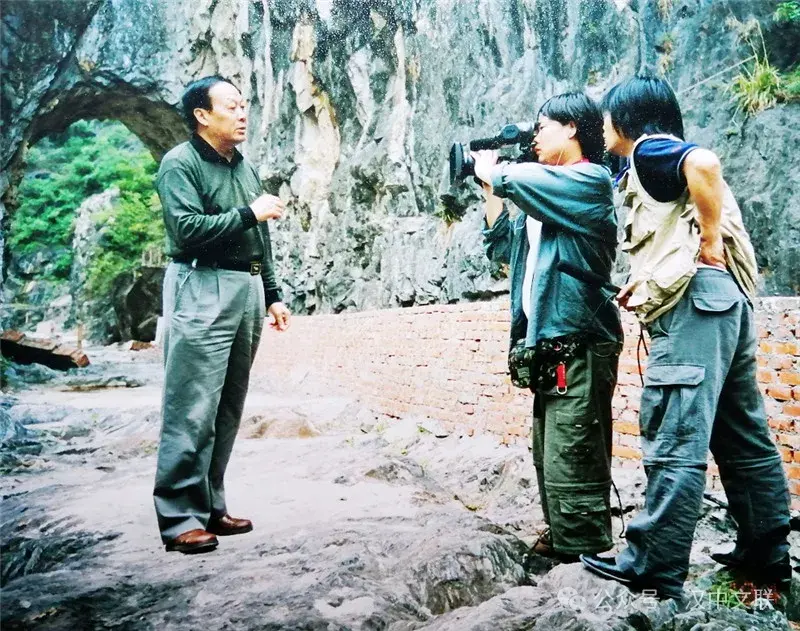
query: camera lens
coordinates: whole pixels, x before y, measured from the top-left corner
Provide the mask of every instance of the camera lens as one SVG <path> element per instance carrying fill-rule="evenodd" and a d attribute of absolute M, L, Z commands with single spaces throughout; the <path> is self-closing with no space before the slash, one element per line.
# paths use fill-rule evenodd
<path fill-rule="evenodd" d="M 467 147 L 461 143 L 454 143 L 451 147 L 449 156 L 450 176 L 450 183 L 453 185 L 471 175 L 474 175 L 474 160 L 471 156 Z"/>

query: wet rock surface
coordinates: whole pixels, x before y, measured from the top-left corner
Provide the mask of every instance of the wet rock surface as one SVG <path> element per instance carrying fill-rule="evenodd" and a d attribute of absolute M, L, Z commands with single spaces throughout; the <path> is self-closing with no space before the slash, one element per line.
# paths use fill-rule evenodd
<path fill-rule="evenodd" d="M 699 529 L 690 588 L 696 602 L 660 602 L 590 575 L 579 564 L 559 565 L 527 552 L 543 525 L 530 456 L 526 449 L 502 447 L 492 437 L 446 435 L 429 422 L 411 418 L 390 421 L 372 414 L 347 395 L 254 384 L 226 482 L 231 513 L 254 520 L 254 532 L 221 540 L 217 551 L 196 557 L 164 552 L 158 536 L 151 496 L 159 427 L 160 368 L 155 354 L 115 351 L 93 355 L 94 389 L 66 389 L 62 378 L 35 387 L 23 383 L 2 397 L 0 408 L 0 451 L 3 455 L 2 500 L 2 624 L 4 629 L 213 629 L 445 631 L 502 630 L 790 629 L 782 613 L 718 605 L 711 592 L 714 566 L 707 553 L 731 540 L 732 524 L 719 504 L 709 501 Z M 641 505 L 641 472 L 614 471 L 626 519 Z M 137 388 L 102 387 L 119 374 L 140 382 Z M 35 453 L 20 450 L 19 440 L 39 446 Z M 6 463 L 8 454 L 20 460 Z"/>

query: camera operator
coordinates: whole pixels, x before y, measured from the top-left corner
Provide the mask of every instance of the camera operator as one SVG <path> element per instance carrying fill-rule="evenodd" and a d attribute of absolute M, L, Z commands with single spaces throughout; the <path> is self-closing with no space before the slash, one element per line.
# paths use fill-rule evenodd
<path fill-rule="evenodd" d="M 612 423 L 611 407 L 622 337 L 620 317 L 612 295 L 556 270 L 557 263 L 562 260 L 609 281 L 617 244 L 617 228 L 609 170 L 603 164 L 602 114 L 596 104 L 583 93 L 569 93 L 551 97 L 540 109 L 533 147 L 539 162 L 497 164 L 497 153 L 490 151 L 473 152 L 475 176 L 482 180 L 486 198 L 485 249 L 490 260 L 510 264 L 511 300 L 511 340 L 509 364 L 530 362 L 522 374 L 530 374 L 529 382 L 515 381 L 515 385 L 529 386 L 533 393 L 533 457 L 547 529 L 532 548 L 536 553 L 566 562 L 577 561 L 579 554 L 605 551 L 612 547 L 610 508 Z M 511 216 L 500 198 L 507 198 L 524 212 Z"/>

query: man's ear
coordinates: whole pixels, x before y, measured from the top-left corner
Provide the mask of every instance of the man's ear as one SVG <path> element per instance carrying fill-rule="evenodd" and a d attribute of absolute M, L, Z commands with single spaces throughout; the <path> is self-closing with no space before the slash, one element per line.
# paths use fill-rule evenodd
<path fill-rule="evenodd" d="M 199 123 L 204 126 L 208 126 L 208 113 L 206 109 L 200 108 L 196 108 L 193 110 L 193 114 L 198 122 Z"/>

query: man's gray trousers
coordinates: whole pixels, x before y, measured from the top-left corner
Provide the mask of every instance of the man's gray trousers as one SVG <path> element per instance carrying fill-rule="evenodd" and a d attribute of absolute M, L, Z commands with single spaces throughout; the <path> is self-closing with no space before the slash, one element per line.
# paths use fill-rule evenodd
<path fill-rule="evenodd" d="M 198 267 L 172 262 L 166 270 L 163 295 L 165 333 L 163 346 L 165 371 L 162 410 L 162 426 L 154 493 L 155 506 L 162 538 L 165 542 L 189 530 L 206 527 L 210 519 L 226 514 L 224 476 L 241 419 L 252 364 L 259 344 L 265 315 L 264 292 L 261 277 L 244 272 Z"/>
<path fill-rule="evenodd" d="M 616 557 L 621 570 L 645 584 L 656 586 L 667 596 L 679 598 L 687 575 L 693 535 L 702 505 L 709 447 L 714 456 L 728 500 L 730 513 L 738 525 L 738 544 L 747 548 L 759 543 L 764 550 L 765 565 L 780 560 L 788 550 L 789 496 L 781 459 L 770 436 L 763 401 L 756 382 L 756 333 L 752 307 L 729 273 L 701 267 L 677 306 L 654 321 L 650 328 L 652 344 L 641 403 L 640 422 L 643 456 L 647 479 L 645 506 L 627 528 L 628 547 Z"/>

